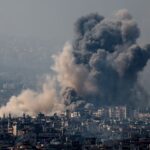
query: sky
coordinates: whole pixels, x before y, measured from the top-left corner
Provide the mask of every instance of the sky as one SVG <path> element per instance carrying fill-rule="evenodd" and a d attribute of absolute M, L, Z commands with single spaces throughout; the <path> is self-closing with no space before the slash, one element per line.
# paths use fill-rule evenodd
<path fill-rule="evenodd" d="M 56 45 L 62 47 L 67 40 L 72 40 L 73 36 L 73 25 L 76 20 L 81 16 L 88 14 L 92 12 L 97 12 L 102 15 L 106 16 L 110 16 L 118 10 L 124 8 L 128 9 L 138 23 L 141 30 L 141 40 L 144 44 L 150 42 L 150 32 L 149 28 L 150 24 L 150 16 L 149 18 L 150 10 L 149 8 L 150 4 L 150 0 L 0 0 L 0 36 L 6 35 L 7 36 L 22 37 L 40 39 L 49 41 L 53 48 Z"/>

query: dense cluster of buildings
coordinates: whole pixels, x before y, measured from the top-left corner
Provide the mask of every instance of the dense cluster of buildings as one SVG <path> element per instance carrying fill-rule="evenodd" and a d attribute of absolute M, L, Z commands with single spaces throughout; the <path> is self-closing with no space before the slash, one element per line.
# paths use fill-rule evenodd
<path fill-rule="evenodd" d="M 77 112 L 67 110 L 63 113 L 59 115 L 55 114 L 51 116 L 47 116 L 41 113 L 39 113 L 35 118 L 25 114 L 21 117 L 12 117 L 10 113 L 6 118 L 5 114 L 0 120 L 0 149 L 9 150 L 23 150 L 27 149 L 36 150 L 74 150 L 111 150 L 109 149 L 116 150 L 129 149 L 146 150 L 150 150 L 150 116 L 147 114 L 150 114 L 149 108 L 147 111 L 133 110 L 132 116 L 128 114 L 127 108 L 124 106 L 117 106 L 113 107 L 103 107 L 96 110 L 94 109 L 85 109 L 81 111 Z"/>

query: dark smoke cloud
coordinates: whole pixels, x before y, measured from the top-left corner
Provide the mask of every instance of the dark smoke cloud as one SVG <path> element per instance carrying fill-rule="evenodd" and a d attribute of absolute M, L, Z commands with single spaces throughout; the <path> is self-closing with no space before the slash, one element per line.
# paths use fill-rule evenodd
<path fill-rule="evenodd" d="M 128 105 L 135 105 L 138 97 L 134 96 L 138 89 L 141 89 L 141 87 L 137 88 L 139 86 L 137 82 L 138 77 L 138 73 L 145 67 L 150 56 L 150 47 L 149 45 L 142 47 L 137 44 L 137 40 L 140 35 L 140 31 L 136 23 L 132 17 L 127 10 L 119 10 L 115 15 L 110 18 L 105 18 L 97 14 L 91 14 L 80 18 L 75 24 L 75 32 L 76 38 L 73 43 L 73 53 L 76 65 L 83 65 L 88 71 L 88 78 L 96 88 L 96 92 L 92 93 L 84 91 L 85 92 L 80 94 L 86 99 L 91 102 L 92 100 L 94 104 L 114 105 L 118 104 L 121 105 L 123 104 Z"/>

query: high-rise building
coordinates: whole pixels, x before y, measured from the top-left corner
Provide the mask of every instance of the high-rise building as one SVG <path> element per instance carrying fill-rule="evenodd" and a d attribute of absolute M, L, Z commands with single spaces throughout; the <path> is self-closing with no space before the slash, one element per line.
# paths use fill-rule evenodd
<path fill-rule="evenodd" d="M 126 106 L 115 106 L 113 107 L 109 107 L 108 111 L 109 113 L 109 117 L 112 118 L 122 119 L 126 119 L 127 114 L 126 116 L 127 112 L 126 114 Z"/>

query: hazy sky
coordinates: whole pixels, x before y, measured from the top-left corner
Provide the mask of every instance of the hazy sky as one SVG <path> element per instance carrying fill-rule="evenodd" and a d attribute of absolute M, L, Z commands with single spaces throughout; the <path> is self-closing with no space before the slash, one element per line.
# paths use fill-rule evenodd
<path fill-rule="evenodd" d="M 120 9 L 127 8 L 131 13 L 134 17 L 138 23 L 142 31 L 142 41 L 146 42 L 150 42 L 150 32 L 149 28 L 150 24 L 150 10 L 149 8 L 150 4 L 150 0 L 0 0 L 0 34 L 3 35 L 15 36 L 24 37 L 31 37 L 50 41 L 54 46 L 55 44 L 60 46 L 64 44 L 66 40 L 71 40 L 73 36 L 73 25 L 77 18 L 83 15 L 93 12 L 97 12 L 105 16 L 108 16 Z"/>

